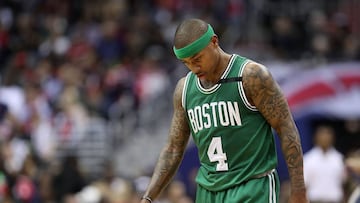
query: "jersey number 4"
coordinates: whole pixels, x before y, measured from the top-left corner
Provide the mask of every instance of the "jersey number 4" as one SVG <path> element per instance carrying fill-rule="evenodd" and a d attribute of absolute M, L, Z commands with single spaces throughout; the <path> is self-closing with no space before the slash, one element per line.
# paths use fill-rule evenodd
<path fill-rule="evenodd" d="M 208 149 L 207 154 L 209 158 L 210 162 L 218 162 L 216 166 L 216 171 L 228 171 L 228 163 L 226 163 L 227 159 L 226 153 L 223 152 L 221 137 L 213 137 L 210 144 Z"/>

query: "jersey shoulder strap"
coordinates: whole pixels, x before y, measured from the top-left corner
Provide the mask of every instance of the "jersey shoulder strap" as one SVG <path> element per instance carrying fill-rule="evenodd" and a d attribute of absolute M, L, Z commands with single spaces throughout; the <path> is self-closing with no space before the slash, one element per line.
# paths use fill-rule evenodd
<path fill-rule="evenodd" d="M 247 63 L 248 59 L 244 57 L 237 55 L 233 54 L 235 55 L 232 57 L 236 57 L 234 62 L 233 65 L 232 69 L 235 68 L 240 69 L 237 71 L 241 72 L 244 64 Z M 230 73 L 229 77 L 223 78 L 218 81 L 218 84 L 225 83 L 240 82 L 242 81 L 242 77 L 241 75 L 237 75 L 235 76 L 231 74 Z M 236 72 L 234 73 L 239 73 L 235 70 Z"/>
<path fill-rule="evenodd" d="M 186 108 L 186 95 L 189 84 L 190 78 L 192 74 L 191 75 L 191 71 L 189 72 L 188 72 L 185 78 L 185 80 L 182 93 L 182 106 L 185 110 Z"/>

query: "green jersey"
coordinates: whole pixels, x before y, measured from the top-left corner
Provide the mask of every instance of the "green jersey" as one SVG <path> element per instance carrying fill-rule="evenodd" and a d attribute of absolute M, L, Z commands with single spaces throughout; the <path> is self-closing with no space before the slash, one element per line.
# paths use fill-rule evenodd
<path fill-rule="evenodd" d="M 200 81 L 191 71 L 186 77 L 182 98 L 182 104 L 186 112 L 193 139 L 198 149 L 198 154 L 201 164 L 196 178 L 196 182 L 205 188 L 211 191 L 220 191 L 240 184 L 248 180 L 275 168 L 277 163 L 274 137 L 272 133 L 271 127 L 255 106 L 251 105 L 246 98 L 241 81 L 234 81 L 218 84 L 208 89 L 202 87 Z M 236 55 L 232 55 L 231 59 L 221 78 L 222 79 L 237 77 L 241 77 L 243 69 L 249 60 L 243 57 Z"/>

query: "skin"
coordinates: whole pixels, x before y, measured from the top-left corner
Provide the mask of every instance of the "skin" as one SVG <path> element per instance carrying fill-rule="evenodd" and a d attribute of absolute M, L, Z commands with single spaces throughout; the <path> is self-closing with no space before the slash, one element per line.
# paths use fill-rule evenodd
<path fill-rule="evenodd" d="M 308 202 L 306 198 L 306 193 L 303 174 L 303 160 L 302 151 L 299 134 L 289 109 L 287 102 L 278 85 L 274 80 L 268 70 L 266 70 L 264 66 L 256 63 L 249 63 L 246 67 L 243 74 L 244 86 L 246 95 L 252 104 L 254 104 L 271 126 L 275 129 L 278 134 L 280 139 L 282 152 L 286 161 L 289 173 L 291 186 L 291 192 L 289 202 L 293 203 Z"/>
<path fill-rule="evenodd" d="M 281 142 L 281 146 L 287 165 L 289 173 L 291 185 L 290 203 L 302 203 L 307 202 L 303 173 L 303 161 L 302 150 L 298 131 L 295 125 L 286 100 L 278 85 L 273 78 L 268 70 L 261 64 L 250 62 L 245 67 L 243 74 L 243 84 L 246 96 L 250 103 L 258 109 L 271 126 L 275 129 L 279 136 Z M 154 171 L 152 179 L 144 196 L 148 196 L 155 200 L 171 180 L 175 174 L 182 160 L 190 134 L 190 129 L 186 119 L 186 113 L 181 104 L 183 86 L 185 78 L 181 78 L 178 82 L 173 95 L 173 104 L 174 112 L 170 128 L 168 140 L 161 153 Z M 215 34 L 211 39 L 210 44 L 197 54 L 191 57 L 181 60 L 192 72 L 198 76 L 203 87 L 207 88 L 211 87 L 217 83 L 231 58 L 230 54 L 224 52 L 220 47 L 218 42 L 218 38 Z M 148 200 L 142 200 L 141 203 L 148 203 Z"/>
<path fill-rule="evenodd" d="M 333 147 L 334 137 L 334 133 L 333 129 L 327 126 L 320 126 L 316 129 L 315 136 L 315 145 L 319 147 L 325 152 L 331 148 Z"/>

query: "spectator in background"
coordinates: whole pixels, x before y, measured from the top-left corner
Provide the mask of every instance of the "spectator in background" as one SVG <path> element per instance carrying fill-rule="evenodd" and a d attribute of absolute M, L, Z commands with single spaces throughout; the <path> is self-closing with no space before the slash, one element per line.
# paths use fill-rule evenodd
<path fill-rule="evenodd" d="M 346 173 L 343 159 L 343 155 L 334 148 L 334 142 L 335 134 L 333 129 L 328 126 L 318 126 L 315 131 L 314 138 L 315 146 L 308 152 L 304 156 L 304 171 L 305 185 L 306 183 L 308 197 L 311 203 L 339 203 L 343 201 L 344 196 L 343 185 L 346 179 Z"/>
<path fill-rule="evenodd" d="M 348 199 L 348 203 L 360 203 L 360 150 L 358 150 L 353 152 L 346 158 L 345 162 L 348 169 L 350 173 L 353 177 L 353 181 L 354 187 L 350 192 L 350 195 Z"/>
<path fill-rule="evenodd" d="M 187 196 L 186 191 L 186 187 L 183 182 L 175 180 L 169 184 L 169 185 L 166 191 L 167 198 L 169 202 L 170 203 L 185 203 L 189 202 L 192 203 L 191 199 Z"/>
<path fill-rule="evenodd" d="M 12 122 L 11 124 L 9 117 L 10 119 L 10 114 L 9 114 L 7 105 L 4 104 L 0 102 L 0 139 L 1 141 L 6 140 L 6 138 L 10 137 L 10 136 L 12 129 Z"/>
<path fill-rule="evenodd" d="M 35 160 L 33 156 L 29 153 L 26 157 L 23 164 L 21 169 L 17 175 L 16 176 L 15 184 L 12 189 L 13 194 L 16 201 L 28 203 L 32 202 L 38 202 L 39 200 L 37 182 L 38 178 L 40 174 L 39 173 L 38 165 Z"/>
<path fill-rule="evenodd" d="M 76 156 L 70 156 L 64 158 L 63 163 L 62 161 L 61 168 L 59 174 L 55 175 L 54 179 L 53 180 L 53 189 L 55 197 L 55 199 L 60 201 L 61 202 L 70 199 L 74 198 L 76 194 L 82 190 L 86 185 L 86 182 L 82 171 L 81 170 L 79 166 L 78 159 Z"/>

